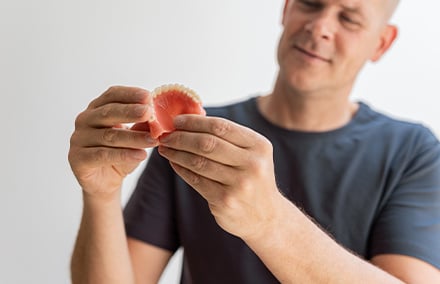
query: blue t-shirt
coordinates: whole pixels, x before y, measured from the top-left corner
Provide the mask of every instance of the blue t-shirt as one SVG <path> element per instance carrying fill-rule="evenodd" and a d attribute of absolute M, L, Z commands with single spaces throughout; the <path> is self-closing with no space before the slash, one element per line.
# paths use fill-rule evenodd
<path fill-rule="evenodd" d="M 341 128 L 326 132 L 302 132 L 283 129 L 267 121 L 257 109 L 256 97 L 224 107 L 207 108 L 208 115 L 223 117 L 253 129 L 268 138 L 273 143 L 276 182 L 284 195 L 313 219 L 341 245 L 367 260 L 378 254 L 388 253 L 412 256 L 428 262 L 440 269 L 440 145 L 438 139 L 425 127 L 419 124 L 400 121 L 376 112 L 363 103 L 351 121 Z M 124 211 L 127 235 L 171 251 L 184 247 L 182 283 L 279 283 L 272 274 L 242 240 L 222 230 L 216 223 L 205 200 L 174 173 L 166 160 L 154 151 Z"/>

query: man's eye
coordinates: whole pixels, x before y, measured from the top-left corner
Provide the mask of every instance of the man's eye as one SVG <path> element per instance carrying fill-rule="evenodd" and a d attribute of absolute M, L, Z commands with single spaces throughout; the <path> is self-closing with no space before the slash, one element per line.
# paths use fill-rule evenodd
<path fill-rule="evenodd" d="M 341 15 L 340 17 L 342 21 L 343 21 L 348 24 L 353 25 L 359 26 L 360 24 L 359 22 L 355 20 L 350 17 L 345 15 Z"/>
<path fill-rule="evenodd" d="M 316 9 L 321 7 L 321 3 L 315 1 L 301 0 L 299 1 L 298 1 L 301 5 L 305 7 L 311 9 L 309 8 L 313 8 Z"/>

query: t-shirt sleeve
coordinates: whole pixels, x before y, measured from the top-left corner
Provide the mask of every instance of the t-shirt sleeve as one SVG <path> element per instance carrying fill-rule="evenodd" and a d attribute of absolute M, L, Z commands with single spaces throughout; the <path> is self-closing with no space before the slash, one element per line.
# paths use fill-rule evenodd
<path fill-rule="evenodd" d="M 173 252 L 180 246 L 177 232 L 175 219 L 174 192 L 174 173 L 169 165 L 168 161 L 160 156 L 154 148 L 143 172 L 140 177 L 133 193 L 127 203 L 124 209 L 124 219 L 126 232 L 127 236 L 137 239 Z"/>
<path fill-rule="evenodd" d="M 400 254 L 414 257 L 427 262 L 440 269 L 440 143 L 431 132 L 423 128 L 421 142 L 414 146 L 414 154 L 408 161 L 402 171 L 401 177 L 386 204 L 380 213 L 372 230 L 370 242 L 370 257 L 380 254 Z"/>

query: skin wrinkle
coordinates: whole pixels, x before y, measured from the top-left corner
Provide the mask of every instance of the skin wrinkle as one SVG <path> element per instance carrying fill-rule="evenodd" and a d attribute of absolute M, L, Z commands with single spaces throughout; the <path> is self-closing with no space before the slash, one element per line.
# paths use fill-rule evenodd
<path fill-rule="evenodd" d="M 103 131 L 103 135 L 102 136 L 104 141 L 110 144 L 111 146 L 115 141 L 116 136 L 117 138 L 117 133 L 111 128 L 107 128 Z"/>
<path fill-rule="evenodd" d="M 202 152 L 202 153 L 207 154 L 212 153 L 216 148 L 217 144 L 216 140 L 217 141 L 214 137 L 215 136 L 207 136 L 209 137 L 204 137 L 204 139 L 200 142 L 199 143 L 199 147 Z"/>
<path fill-rule="evenodd" d="M 216 123 L 214 123 L 212 129 L 213 127 L 213 132 L 216 136 L 221 137 L 225 136 L 229 131 L 230 127 L 230 125 L 225 121 L 221 120 Z"/>
<path fill-rule="evenodd" d="M 191 163 L 196 172 L 197 171 L 201 171 L 204 170 L 207 166 L 207 159 L 201 156 L 196 156 L 192 159 L 192 161 Z"/>

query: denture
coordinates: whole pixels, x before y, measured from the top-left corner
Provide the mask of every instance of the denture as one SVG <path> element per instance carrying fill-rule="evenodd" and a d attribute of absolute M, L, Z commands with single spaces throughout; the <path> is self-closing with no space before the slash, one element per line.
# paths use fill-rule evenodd
<path fill-rule="evenodd" d="M 203 107 L 200 97 L 191 89 L 179 84 L 168 84 L 156 88 L 151 93 L 154 110 L 153 114 L 148 122 L 151 136 L 156 139 L 165 133 L 169 133 L 175 130 L 173 120 L 177 115 L 184 114 L 191 114 L 206 115 L 206 112 Z"/>

